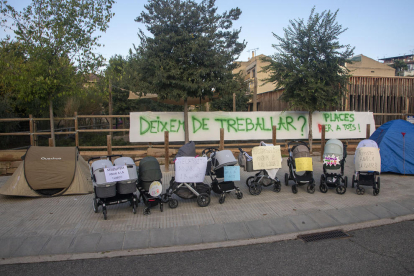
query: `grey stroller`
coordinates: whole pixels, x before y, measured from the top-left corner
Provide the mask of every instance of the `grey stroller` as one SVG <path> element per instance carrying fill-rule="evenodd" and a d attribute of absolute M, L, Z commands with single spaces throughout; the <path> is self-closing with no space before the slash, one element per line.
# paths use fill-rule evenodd
<path fill-rule="evenodd" d="M 212 190 L 217 194 L 221 194 L 219 201 L 222 205 L 225 201 L 226 194 L 232 191 L 236 191 L 236 195 L 238 199 L 243 199 L 243 194 L 237 186 L 235 186 L 234 181 L 224 181 L 224 168 L 227 166 L 232 166 L 236 165 L 238 161 L 234 157 L 233 153 L 229 150 L 225 150 L 219 151 L 215 148 L 205 148 L 202 153 L 203 156 L 208 156 L 210 153 L 207 164 L 207 169 L 206 174 L 209 175 L 212 181 L 211 186 Z M 219 181 L 218 178 L 223 179 L 223 181 Z"/>
<path fill-rule="evenodd" d="M 338 194 L 344 194 L 347 188 L 348 180 L 347 176 L 344 176 L 344 168 L 346 156 L 347 156 L 346 147 L 340 140 L 332 139 L 328 140 L 324 148 L 324 153 L 323 174 L 321 175 L 319 188 L 322 193 L 326 193 L 328 191 L 328 187 L 335 188 Z M 340 169 L 340 173 L 331 172 L 334 170 L 337 170 Z"/>
<path fill-rule="evenodd" d="M 93 199 L 93 209 L 96 214 L 99 210 L 99 206 L 102 206 L 103 215 L 105 220 L 107 219 L 107 206 L 117 204 L 124 203 L 129 201 L 135 215 L 139 200 L 136 194 L 136 186 L 138 177 L 135 164 L 131 158 L 118 155 L 110 155 L 112 156 L 101 157 L 97 157 L 89 159 L 88 162 L 95 160 L 90 166 L 91 172 L 91 176 L 93 183 L 95 195 Z M 117 181 L 107 181 L 105 173 L 105 169 L 116 169 L 121 166 L 126 166 L 129 178 L 125 180 Z M 111 159 L 114 157 L 122 157 L 115 160 L 115 166 L 113 166 Z"/>
<path fill-rule="evenodd" d="M 164 202 L 168 202 L 168 206 L 171 208 L 176 208 L 178 205 L 178 200 L 172 198 L 172 195 L 175 194 L 183 199 L 188 199 L 197 198 L 197 204 L 201 207 L 205 207 L 209 205 L 210 201 L 210 196 L 211 190 L 210 186 L 204 183 L 179 183 L 175 181 L 175 177 L 172 177 L 169 188 L 167 189 L 165 194 L 162 195 Z M 176 154 L 176 158 L 181 157 L 196 157 L 195 142 L 191 141 L 180 148 Z"/>
<path fill-rule="evenodd" d="M 265 170 L 260 170 L 253 176 L 247 177 L 246 184 L 249 189 L 249 193 L 253 195 L 259 195 L 262 190 L 262 186 L 267 187 L 273 185 L 273 192 L 281 192 L 281 182 L 276 176 L 278 169 L 267 169 Z M 249 155 L 241 148 L 239 148 L 240 153 L 239 156 L 239 165 L 244 168 L 245 171 L 249 172 L 253 172 L 253 158 Z M 261 142 L 260 146 L 266 146 L 265 142 Z"/>

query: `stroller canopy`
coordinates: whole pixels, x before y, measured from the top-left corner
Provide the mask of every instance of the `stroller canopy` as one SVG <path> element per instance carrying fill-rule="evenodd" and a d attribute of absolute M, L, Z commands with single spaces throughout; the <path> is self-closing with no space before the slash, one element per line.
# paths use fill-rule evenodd
<path fill-rule="evenodd" d="M 148 156 L 143 158 L 140 162 L 139 167 L 139 179 L 142 181 L 154 181 L 159 180 L 162 178 L 162 174 L 159 163 L 156 158 L 151 156 Z"/>
<path fill-rule="evenodd" d="M 237 161 L 233 154 L 230 150 L 221 150 L 223 151 L 219 151 L 215 152 L 215 157 L 214 155 L 215 161 L 214 163 L 215 169 L 218 169 L 225 166 L 232 166 L 238 163 L 237 162 Z"/>
<path fill-rule="evenodd" d="M 306 157 L 310 157 L 310 152 L 307 146 L 303 145 L 297 145 L 293 147 L 292 152 L 292 156 L 295 160 L 295 158 Z"/>
<path fill-rule="evenodd" d="M 334 139 L 329 139 L 325 145 L 324 150 L 324 155 L 333 155 L 337 157 L 338 157 L 339 160 L 342 160 L 344 154 L 343 153 L 343 144 L 340 140 Z"/>
<path fill-rule="evenodd" d="M 373 140 L 369 139 L 365 139 L 360 142 L 359 143 L 357 147 L 357 149 L 361 147 L 371 147 L 378 148 L 378 147 L 377 143 Z"/>
<path fill-rule="evenodd" d="M 190 142 L 179 148 L 179 149 L 176 155 L 176 159 L 178 157 L 184 157 L 182 156 L 190 157 L 194 157 L 196 156 L 196 152 L 195 143 L 192 141 L 190 141 Z"/>

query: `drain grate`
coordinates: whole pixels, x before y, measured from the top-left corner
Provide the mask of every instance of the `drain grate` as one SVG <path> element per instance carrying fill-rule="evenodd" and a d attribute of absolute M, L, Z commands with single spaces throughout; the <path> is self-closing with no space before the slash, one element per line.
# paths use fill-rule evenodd
<path fill-rule="evenodd" d="M 306 242 L 318 241 L 322 240 L 331 239 L 341 238 L 350 237 L 349 235 L 344 232 L 340 230 L 336 230 L 332 231 L 324 232 L 310 234 L 304 235 L 299 235 L 298 238 L 301 239 Z"/>

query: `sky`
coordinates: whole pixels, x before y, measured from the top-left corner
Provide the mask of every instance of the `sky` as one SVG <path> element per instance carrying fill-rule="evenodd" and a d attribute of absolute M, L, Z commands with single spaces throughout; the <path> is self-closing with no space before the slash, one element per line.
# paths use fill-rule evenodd
<path fill-rule="evenodd" d="M 349 44 L 355 48 L 354 55 L 362 54 L 376 60 L 383 58 L 409 54 L 414 54 L 414 28 L 412 23 L 414 18 L 414 0 L 387 1 L 381 0 L 350 0 L 346 1 L 330 0 L 299 0 L 291 1 L 257 0 L 253 1 L 241 0 L 236 1 L 222 0 L 216 0 L 217 12 L 222 13 L 236 7 L 240 8 L 242 12 L 240 19 L 234 22 L 234 28 L 242 28 L 239 38 L 247 42 L 247 46 L 238 59 L 242 61 L 247 61 L 254 50 L 257 54 L 272 55 L 277 51 L 271 46 L 277 42 L 272 33 L 281 36 L 285 35 L 283 29 L 289 26 L 289 20 L 301 18 L 307 19 L 314 5 L 317 13 L 326 10 L 335 11 L 339 9 L 337 21 L 344 28 L 349 29 L 339 36 L 339 42 L 345 45 Z M 139 28 L 145 30 L 145 25 L 133 21 L 143 11 L 147 0 L 117 0 L 113 7 L 114 16 L 109 24 L 109 28 L 106 33 L 102 33 L 100 42 L 105 45 L 96 51 L 108 59 L 116 54 L 124 56 L 128 55 L 129 49 L 140 43 L 137 34 Z M 8 3 L 20 11 L 29 4 L 31 0 L 9 0 Z M 0 38 L 4 38 L 6 34 L 2 28 L 0 32 Z"/>

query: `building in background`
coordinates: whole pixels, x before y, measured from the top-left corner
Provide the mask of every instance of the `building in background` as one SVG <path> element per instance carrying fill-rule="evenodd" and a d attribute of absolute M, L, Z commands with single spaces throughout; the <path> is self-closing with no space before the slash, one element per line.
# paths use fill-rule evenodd
<path fill-rule="evenodd" d="M 414 76 L 414 54 L 409 54 L 411 55 L 405 55 L 401 56 L 391 57 L 380 59 L 381 60 L 382 60 L 384 64 L 389 65 L 395 64 L 393 63 L 396 61 L 400 61 L 405 63 L 406 65 L 407 63 L 407 69 L 402 72 L 398 72 L 400 76 Z"/>
<path fill-rule="evenodd" d="M 375 60 L 361 54 L 351 58 L 351 63 L 346 63 L 346 67 L 350 70 L 350 74 L 353 76 L 364 76 L 387 77 L 391 77 L 395 76 L 395 69 L 388 65 Z"/>

